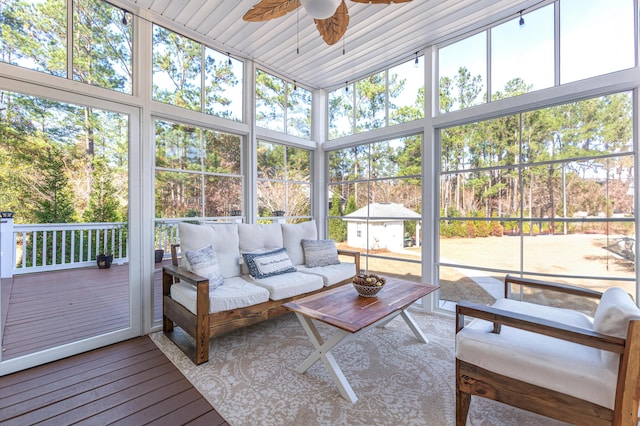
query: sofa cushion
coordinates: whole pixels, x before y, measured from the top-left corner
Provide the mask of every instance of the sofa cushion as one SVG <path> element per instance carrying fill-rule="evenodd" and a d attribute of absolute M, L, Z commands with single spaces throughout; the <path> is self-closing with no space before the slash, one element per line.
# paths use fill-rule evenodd
<path fill-rule="evenodd" d="M 577 397 L 613 409 L 617 376 L 617 364 L 611 364 L 603 361 L 600 355 L 600 350 L 535 333 L 528 332 L 511 327 L 503 326 L 499 334 L 492 333 L 492 323 L 475 319 L 456 335 L 456 358 L 469 362 L 487 370 Z M 539 317 L 579 327 L 592 329 L 592 320 L 587 316 L 575 311 L 504 299 L 500 299 L 493 305 L 497 308 Z"/>
<path fill-rule="evenodd" d="M 228 278 L 241 275 L 241 271 L 239 263 L 240 254 L 239 247 L 238 224 L 230 224 L 198 225 L 181 222 L 178 227 L 181 252 L 194 251 L 211 244 L 216 253 L 220 267 L 221 272 L 224 278 Z M 189 270 L 188 261 L 184 255 L 181 260 L 181 266 Z"/>
<path fill-rule="evenodd" d="M 213 289 L 222 285 L 224 279 L 220 270 L 219 263 L 216 254 L 211 245 L 207 246 L 195 251 L 185 251 L 184 253 L 191 271 L 192 272 L 208 279 L 210 288 Z"/>
<path fill-rule="evenodd" d="M 310 221 L 297 224 L 281 224 L 283 237 L 283 245 L 286 249 L 294 265 L 301 265 L 305 263 L 305 259 L 303 249 L 301 242 L 304 239 L 317 240 L 317 230 L 315 220 Z"/>
<path fill-rule="evenodd" d="M 242 255 L 249 270 L 250 275 L 254 278 L 266 278 L 291 272 L 295 272 L 296 270 L 291 261 L 284 248 L 280 248 L 275 250 L 262 252 L 263 253 L 243 253 Z"/>
<path fill-rule="evenodd" d="M 281 225 L 279 224 L 238 224 L 239 246 L 239 250 L 243 252 L 250 252 L 261 249 L 268 249 L 283 248 L 283 239 Z"/>
<path fill-rule="evenodd" d="M 317 290 L 323 287 L 323 280 L 320 276 L 298 272 L 291 272 L 286 274 L 260 279 L 254 279 L 253 282 L 257 285 L 267 289 L 272 300 L 279 300 L 298 295 L 304 293 Z"/>
<path fill-rule="evenodd" d="M 333 240 L 315 240 L 303 239 L 302 243 L 305 259 L 306 268 L 312 268 L 339 264 L 340 262 L 338 255 L 337 249 Z"/>
<path fill-rule="evenodd" d="M 264 288 L 256 285 L 240 277 L 225 278 L 224 285 L 209 291 L 209 313 L 213 313 L 231 310 L 245 307 L 265 302 L 269 300 L 269 292 Z M 194 314 L 196 314 L 196 288 L 192 285 L 182 282 L 171 285 L 171 298 L 182 305 Z"/>
<path fill-rule="evenodd" d="M 349 280 L 356 275 L 355 263 L 338 263 L 340 264 L 309 268 L 302 266 L 297 266 L 297 268 L 300 272 L 312 274 L 322 277 L 325 286 L 330 286 L 346 280 Z"/>

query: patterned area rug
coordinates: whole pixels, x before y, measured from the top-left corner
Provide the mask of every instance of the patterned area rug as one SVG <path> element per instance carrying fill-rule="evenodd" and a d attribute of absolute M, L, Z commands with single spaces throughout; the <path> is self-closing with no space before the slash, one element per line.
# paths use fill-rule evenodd
<path fill-rule="evenodd" d="M 358 398 L 353 404 L 342 398 L 321 361 L 301 375 L 294 370 L 313 350 L 313 346 L 293 313 L 212 339 L 210 345 L 210 361 L 197 367 L 169 340 L 161 333 L 152 333 L 151 338 L 168 357 L 230 424 L 237 425 L 455 425 L 454 318 L 412 312 L 414 317 L 429 340 L 428 345 L 417 341 L 400 316 L 381 329 L 377 327 L 331 351 Z M 468 425 L 558 425 L 562 423 L 480 398 L 472 398 Z M 331 333 L 331 328 L 321 323 L 319 330 L 326 339 Z M 181 338 L 190 339 L 181 329 L 175 329 Z"/>

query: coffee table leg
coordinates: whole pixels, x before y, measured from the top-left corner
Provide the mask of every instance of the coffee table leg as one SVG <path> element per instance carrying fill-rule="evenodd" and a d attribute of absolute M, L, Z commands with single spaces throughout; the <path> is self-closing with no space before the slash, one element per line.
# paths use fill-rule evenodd
<path fill-rule="evenodd" d="M 428 343 L 428 340 L 413 318 L 407 310 L 402 310 L 401 314 L 406 323 L 413 332 L 418 340 L 424 343 Z"/>
<path fill-rule="evenodd" d="M 310 318 L 296 312 L 296 314 L 299 320 L 316 349 L 302 364 L 296 368 L 296 372 L 303 373 L 321 358 L 326 368 L 343 397 L 354 404 L 358 399 L 332 354 L 329 352 L 351 333 L 338 329 L 324 342 L 315 325 Z"/>

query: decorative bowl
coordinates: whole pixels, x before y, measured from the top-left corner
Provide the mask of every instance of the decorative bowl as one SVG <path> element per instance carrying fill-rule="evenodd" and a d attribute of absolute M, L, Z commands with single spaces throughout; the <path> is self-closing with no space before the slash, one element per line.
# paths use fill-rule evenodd
<path fill-rule="evenodd" d="M 374 274 L 365 275 L 359 275 L 353 278 L 352 282 L 353 286 L 361 297 L 375 297 L 380 290 L 382 289 L 386 282 L 385 277 L 380 277 Z"/>

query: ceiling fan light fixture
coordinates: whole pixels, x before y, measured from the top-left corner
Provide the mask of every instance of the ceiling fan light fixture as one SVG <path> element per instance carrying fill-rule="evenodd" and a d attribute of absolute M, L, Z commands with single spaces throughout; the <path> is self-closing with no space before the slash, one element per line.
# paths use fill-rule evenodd
<path fill-rule="evenodd" d="M 336 11 L 342 0 L 300 0 L 300 2 L 308 14 L 315 19 L 319 19 L 322 20 L 327 19 L 334 15 Z"/>

